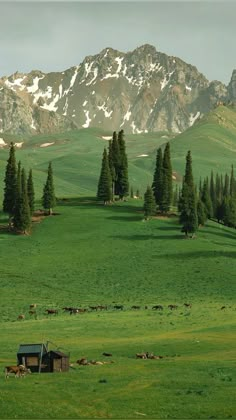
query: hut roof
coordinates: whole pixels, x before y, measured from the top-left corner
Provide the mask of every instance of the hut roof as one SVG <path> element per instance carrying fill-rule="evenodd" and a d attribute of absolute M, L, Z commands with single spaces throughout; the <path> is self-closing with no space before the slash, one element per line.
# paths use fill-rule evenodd
<path fill-rule="evenodd" d="M 39 344 L 21 344 L 19 347 L 18 353 L 16 354 L 23 354 L 27 353 L 34 354 L 32 353 L 38 354 L 42 352 L 43 353 L 47 353 L 47 350 L 45 344 L 41 343 Z"/>
<path fill-rule="evenodd" d="M 63 357 L 68 357 L 68 354 L 63 353 L 63 352 L 52 350 L 49 352 L 51 354 L 52 353 L 58 356 Z"/>

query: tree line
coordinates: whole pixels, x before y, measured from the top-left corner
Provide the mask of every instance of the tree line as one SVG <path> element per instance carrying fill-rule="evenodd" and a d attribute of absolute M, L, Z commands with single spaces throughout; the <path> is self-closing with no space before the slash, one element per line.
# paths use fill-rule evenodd
<path fill-rule="evenodd" d="M 32 169 L 30 169 L 27 178 L 25 169 L 22 166 L 20 160 L 17 164 L 15 154 L 15 148 L 13 143 L 11 143 L 5 173 L 4 183 L 3 212 L 9 215 L 9 230 L 16 233 L 27 234 L 31 233 L 32 217 L 34 212 L 35 202 L 35 196 L 33 180 Z M 54 186 L 52 165 L 50 161 L 48 168 L 47 177 L 43 190 L 42 201 L 43 208 L 50 214 L 52 214 L 52 210 L 56 202 Z"/>

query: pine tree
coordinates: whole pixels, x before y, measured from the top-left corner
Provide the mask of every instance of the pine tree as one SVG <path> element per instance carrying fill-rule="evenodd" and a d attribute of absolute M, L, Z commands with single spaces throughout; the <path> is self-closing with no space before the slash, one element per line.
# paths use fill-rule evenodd
<path fill-rule="evenodd" d="M 229 177 L 227 173 L 225 175 L 224 182 L 223 193 L 223 197 L 228 197 L 229 195 Z"/>
<path fill-rule="evenodd" d="M 156 163 L 154 175 L 153 179 L 152 188 L 154 193 L 155 199 L 157 206 L 159 206 L 160 205 L 163 193 L 163 162 L 162 151 L 160 147 L 157 151 L 156 159 Z"/>
<path fill-rule="evenodd" d="M 175 191 L 174 189 L 173 196 L 173 205 L 174 207 L 178 207 L 179 193 L 178 185 L 176 183 Z"/>
<path fill-rule="evenodd" d="M 131 185 L 130 192 L 130 198 L 134 198 L 134 191 L 132 186 Z"/>
<path fill-rule="evenodd" d="M 164 151 L 163 162 L 163 168 L 162 189 L 162 196 L 161 201 L 159 207 L 161 211 L 165 212 L 165 213 L 169 211 L 172 201 L 173 188 L 172 185 L 172 169 L 170 151 L 170 147 L 169 143 L 167 143 Z"/>
<path fill-rule="evenodd" d="M 112 141 L 110 154 L 112 157 L 112 164 L 113 170 L 112 168 L 113 183 L 113 194 L 115 195 L 119 195 L 119 190 L 118 179 L 120 160 L 120 152 L 118 140 L 116 131 L 113 132 L 113 137 Z"/>
<path fill-rule="evenodd" d="M 5 182 L 4 194 L 3 205 L 3 210 L 4 212 L 9 214 L 9 223 L 11 218 L 14 214 L 15 205 L 16 201 L 17 189 L 17 171 L 15 153 L 15 149 L 13 143 L 11 143 L 10 148 L 9 156 L 6 167 L 5 176 L 4 182 Z"/>
<path fill-rule="evenodd" d="M 27 190 L 29 206 L 31 215 L 33 214 L 34 210 L 35 195 L 34 191 L 33 178 L 32 173 L 32 169 L 30 169 L 27 181 Z"/>
<path fill-rule="evenodd" d="M 114 152 L 112 141 L 110 139 L 109 143 L 108 154 L 109 167 L 112 181 L 112 195 L 114 195 L 115 190 L 116 172 L 115 167 L 113 154 Z M 113 140 L 115 135 L 116 137 L 116 132 L 114 132 L 113 135 Z"/>
<path fill-rule="evenodd" d="M 148 185 L 145 193 L 144 196 L 144 215 L 146 220 L 147 220 L 151 217 L 149 216 L 155 215 L 156 211 L 156 204 L 155 199 L 152 188 L 149 186 Z"/>
<path fill-rule="evenodd" d="M 204 204 L 203 203 L 200 198 L 199 198 L 197 202 L 197 208 L 198 224 L 200 226 L 204 226 L 206 222 L 207 218 Z"/>
<path fill-rule="evenodd" d="M 190 232 L 193 237 L 198 228 L 197 210 L 195 188 L 193 179 L 192 168 L 192 163 L 191 152 L 189 151 L 186 156 L 186 160 L 185 177 L 184 175 L 182 190 L 179 207 L 180 209 L 180 222 L 183 226 L 182 230 L 187 237 Z"/>
<path fill-rule="evenodd" d="M 31 226 L 31 218 L 29 205 L 28 200 L 25 171 L 24 168 L 21 171 L 21 183 L 18 182 L 18 186 L 17 197 L 14 215 L 13 221 L 14 227 L 17 232 L 26 234 L 30 232 Z"/>
<path fill-rule="evenodd" d="M 205 179 L 203 185 L 201 199 L 205 207 L 205 210 L 207 218 L 212 218 L 213 214 L 213 210 L 211 198 L 209 193 L 209 189 L 207 179 Z"/>
<path fill-rule="evenodd" d="M 127 159 L 125 143 L 124 136 L 124 132 L 122 129 L 118 134 L 119 156 L 118 174 L 117 179 L 117 192 L 119 196 L 120 199 L 122 199 L 126 196 L 127 196 L 129 191 L 128 172 L 128 159 Z"/>
<path fill-rule="evenodd" d="M 216 192 L 215 187 L 214 176 L 213 171 L 211 171 L 210 186 L 210 195 L 212 206 L 212 216 L 215 216 L 216 206 Z"/>
<path fill-rule="evenodd" d="M 50 161 L 48 168 L 47 178 L 43 191 L 42 204 L 44 209 L 47 210 L 48 210 L 48 214 L 51 215 L 54 207 L 56 203 L 56 199 L 55 195 L 54 186 L 53 175 L 52 164 Z"/>
<path fill-rule="evenodd" d="M 108 157 L 107 152 L 105 147 L 104 149 L 101 170 L 98 184 L 97 195 L 97 199 L 103 201 L 104 205 L 108 203 L 112 200 L 112 180 L 110 172 Z"/>
<path fill-rule="evenodd" d="M 232 164 L 231 169 L 230 184 L 230 188 L 229 186 L 230 192 L 229 190 L 230 196 L 235 198 L 236 194 L 236 182 L 234 176 L 234 169 Z"/>
<path fill-rule="evenodd" d="M 224 224 L 227 226 L 235 228 L 236 224 L 236 200 L 233 198 L 229 196 L 228 197 L 224 197 L 223 202 L 223 217 L 222 219 Z"/>
<path fill-rule="evenodd" d="M 219 175 L 217 172 L 216 176 L 215 187 L 215 193 L 217 202 L 221 202 L 222 198 L 222 197 L 221 180 Z"/>

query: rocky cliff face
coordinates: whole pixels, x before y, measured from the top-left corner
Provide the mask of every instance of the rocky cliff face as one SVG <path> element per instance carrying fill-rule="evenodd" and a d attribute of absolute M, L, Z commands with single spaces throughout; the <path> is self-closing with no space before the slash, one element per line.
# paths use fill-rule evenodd
<path fill-rule="evenodd" d="M 236 69 L 234 69 L 232 75 L 231 80 L 229 84 L 228 89 L 229 100 L 235 103 L 236 103 Z"/>
<path fill-rule="evenodd" d="M 33 71 L 28 74 L 16 73 L 9 77 L 0 79 L 0 130 L 16 133 L 44 133 L 74 128 L 101 127 L 110 131 L 123 129 L 128 133 L 138 133 L 151 131 L 168 130 L 178 133 L 183 131 L 193 124 L 195 120 L 213 108 L 217 102 L 225 99 L 228 94 L 226 86 L 219 82 L 209 82 L 196 68 L 175 57 L 171 57 L 157 51 L 153 46 L 145 45 L 125 54 L 108 47 L 95 56 L 89 56 L 79 65 L 62 72 L 50 73 L 46 74 L 39 71 Z M 236 72 L 235 77 L 229 88 L 236 99 Z"/>

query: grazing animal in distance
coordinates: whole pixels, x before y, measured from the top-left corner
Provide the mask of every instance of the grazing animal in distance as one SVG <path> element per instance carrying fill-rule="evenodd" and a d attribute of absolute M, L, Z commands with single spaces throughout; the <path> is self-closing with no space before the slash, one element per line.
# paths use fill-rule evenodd
<path fill-rule="evenodd" d="M 88 360 L 85 358 L 81 358 L 82 359 L 78 359 L 76 362 L 77 364 L 82 365 L 87 365 L 88 364 Z"/>
<path fill-rule="evenodd" d="M 18 315 L 18 318 L 16 319 L 20 320 L 24 320 L 25 319 L 25 315 L 23 314 Z"/>
<path fill-rule="evenodd" d="M 139 310 L 140 308 L 140 306 L 134 305 L 130 308 L 132 309 Z"/>
<path fill-rule="evenodd" d="M 123 310 L 124 306 L 122 305 L 114 305 L 114 309 L 121 310 Z"/>
<path fill-rule="evenodd" d="M 6 366 L 4 369 L 5 375 L 5 379 L 9 379 L 9 375 L 12 374 L 16 375 L 15 376 L 15 378 L 17 377 L 21 377 L 25 375 L 27 373 L 31 373 L 30 369 L 27 368 L 23 365 L 19 365 L 17 366 Z"/>
<path fill-rule="evenodd" d="M 192 304 L 190 303 L 184 303 L 184 306 L 187 308 L 191 308 L 192 306 Z"/>
<path fill-rule="evenodd" d="M 168 304 L 168 308 L 171 310 L 176 309 L 179 307 L 176 305 L 171 304 L 169 306 Z"/>
<path fill-rule="evenodd" d="M 163 306 L 161 305 L 155 305 L 151 308 L 154 310 L 163 310 Z"/>
<path fill-rule="evenodd" d="M 30 304 L 29 308 L 32 309 L 36 309 L 37 305 L 38 304 Z"/>
<path fill-rule="evenodd" d="M 108 357 L 112 357 L 112 354 L 111 353 L 103 352 L 102 355 Z"/>
<path fill-rule="evenodd" d="M 147 353 L 136 353 L 136 358 L 143 359 L 147 359 Z"/>
<path fill-rule="evenodd" d="M 58 314 L 58 310 L 54 309 L 46 309 L 45 312 L 47 312 L 48 315 L 53 314 Z"/>
<path fill-rule="evenodd" d="M 221 309 L 222 310 L 226 309 L 226 306 L 222 306 Z"/>

